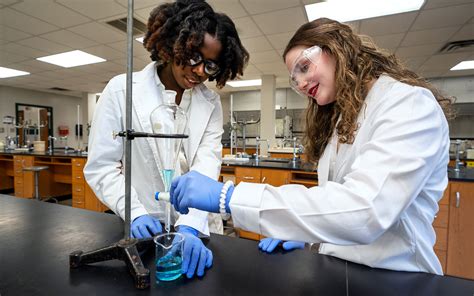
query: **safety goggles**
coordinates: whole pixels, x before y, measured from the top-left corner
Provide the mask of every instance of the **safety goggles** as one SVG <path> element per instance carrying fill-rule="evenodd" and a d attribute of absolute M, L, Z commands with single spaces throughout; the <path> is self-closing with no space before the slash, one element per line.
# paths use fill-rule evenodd
<path fill-rule="evenodd" d="M 289 82 L 292 89 L 296 91 L 300 95 L 304 97 L 310 96 L 313 97 L 313 96 L 309 91 L 313 81 L 315 73 L 322 51 L 322 49 L 318 46 L 313 46 L 302 51 L 295 60 L 292 67 L 290 74 Z"/>
<path fill-rule="evenodd" d="M 188 64 L 192 67 L 193 67 L 197 66 L 204 62 L 204 72 L 210 76 L 214 76 L 218 73 L 220 69 L 216 62 L 209 60 L 203 59 L 202 55 L 198 53 L 196 53 L 194 57 L 188 60 Z"/>

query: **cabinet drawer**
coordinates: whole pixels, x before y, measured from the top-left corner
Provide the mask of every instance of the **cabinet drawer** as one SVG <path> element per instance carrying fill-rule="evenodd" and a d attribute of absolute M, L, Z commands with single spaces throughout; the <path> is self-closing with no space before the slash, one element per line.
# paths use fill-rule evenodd
<path fill-rule="evenodd" d="M 434 246 L 434 249 L 442 251 L 446 251 L 447 249 L 447 239 L 448 235 L 447 228 L 443 228 L 435 227 L 434 228 L 436 235 L 436 242 Z"/>
<path fill-rule="evenodd" d="M 238 181 L 260 183 L 261 173 L 260 169 L 239 168 L 238 168 L 236 168 L 235 173 L 236 177 Z"/>
<path fill-rule="evenodd" d="M 80 184 L 74 183 L 72 185 L 72 190 L 73 198 L 75 195 L 79 195 L 84 196 L 84 183 Z"/>
<path fill-rule="evenodd" d="M 74 200 L 73 198 L 72 205 L 73 207 L 78 208 L 84 208 L 85 202 L 84 204 L 84 200 Z"/>
<path fill-rule="evenodd" d="M 80 184 L 84 184 L 84 177 L 82 173 L 82 172 L 80 173 L 73 173 L 72 178 L 72 182 L 75 183 Z"/>
<path fill-rule="evenodd" d="M 446 228 L 449 226 L 448 225 L 449 205 L 439 205 L 439 210 L 435 217 L 434 221 L 433 222 L 433 226 L 436 227 Z"/>
<path fill-rule="evenodd" d="M 78 171 L 82 172 L 85 164 L 85 159 L 73 158 L 72 161 L 72 170 L 74 171 Z"/>

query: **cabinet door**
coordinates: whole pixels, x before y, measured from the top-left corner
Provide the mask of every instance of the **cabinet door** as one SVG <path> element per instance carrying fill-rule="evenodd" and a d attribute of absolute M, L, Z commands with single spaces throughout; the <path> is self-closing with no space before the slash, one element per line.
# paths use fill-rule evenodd
<path fill-rule="evenodd" d="M 474 241 L 473 237 L 474 233 L 474 183 L 468 182 L 451 182 L 450 189 L 449 235 L 448 240 L 447 267 L 447 274 L 465 278 L 474 279 Z"/>
<path fill-rule="evenodd" d="M 261 170 L 252 168 L 237 167 L 235 170 L 236 182 L 236 184 L 240 183 L 241 181 L 251 183 L 260 183 L 261 177 Z"/>
<path fill-rule="evenodd" d="M 289 178 L 289 171 L 282 170 L 268 169 L 261 169 L 261 179 L 260 183 L 264 183 L 269 184 L 273 186 L 280 186 L 290 183 L 288 182 Z"/>

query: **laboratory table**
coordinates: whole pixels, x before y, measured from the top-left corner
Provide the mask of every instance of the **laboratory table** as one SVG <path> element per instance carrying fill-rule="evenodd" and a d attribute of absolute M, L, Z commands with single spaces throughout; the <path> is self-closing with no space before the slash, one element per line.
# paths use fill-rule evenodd
<path fill-rule="evenodd" d="M 474 282 L 458 278 L 420 273 L 399 272 L 375 269 L 327 256 L 301 250 L 285 253 L 266 254 L 257 249 L 258 242 L 212 234 L 206 245 L 213 251 L 214 263 L 203 278 L 181 279 L 166 283 L 155 283 L 153 273 L 153 252 L 144 255 L 143 260 L 152 273 L 152 286 L 146 290 L 136 290 L 124 263 L 120 261 L 110 261 L 69 270 L 69 253 L 75 250 L 91 250 L 112 244 L 123 237 L 123 224 L 120 218 L 114 215 L 89 211 L 65 206 L 0 195 L 0 236 L 2 240 L 0 247 L 0 295 L 160 295 L 348 295 L 463 295 L 472 296 L 474 292 Z"/>

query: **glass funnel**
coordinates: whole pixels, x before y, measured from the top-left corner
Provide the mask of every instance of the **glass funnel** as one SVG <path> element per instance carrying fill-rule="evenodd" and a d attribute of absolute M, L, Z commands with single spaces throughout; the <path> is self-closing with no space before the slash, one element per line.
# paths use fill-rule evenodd
<path fill-rule="evenodd" d="M 169 192 L 172 180 L 175 173 L 175 169 L 178 161 L 178 157 L 181 147 L 183 138 L 178 135 L 183 135 L 187 122 L 187 118 L 184 110 L 175 103 L 176 91 L 166 90 L 163 103 L 153 110 L 150 115 L 150 120 L 153 133 L 164 135 L 158 138 L 153 138 L 155 144 L 159 155 L 159 162 L 158 164 L 160 173 L 164 186 L 164 192 Z M 166 230 L 169 231 L 169 218 L 170 214 L 169 204 L 167 204 L 167 210 Z"/>

